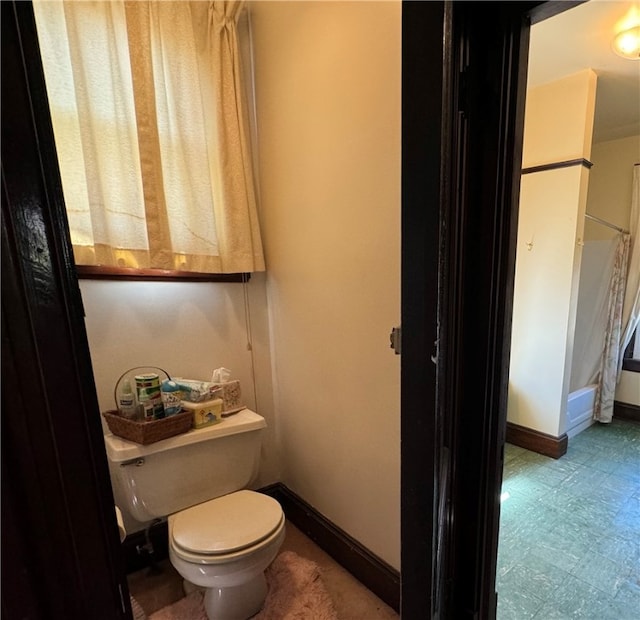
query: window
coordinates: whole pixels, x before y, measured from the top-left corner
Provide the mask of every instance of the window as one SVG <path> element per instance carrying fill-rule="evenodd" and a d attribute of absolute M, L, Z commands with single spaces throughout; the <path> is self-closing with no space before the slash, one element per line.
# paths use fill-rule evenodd
<path fill-rule="evenodd" d="M 196 273 L 237 274 L 265 269 L 256 206 L 246 97 L 238 39 L 238 23 L 243 5 L 242 1 L 218 2 L 66 2 L 41 0 L 34 5 L 74 254 L 77 264 L 93 274 L 106 268 L 131 274 L 150 269 Z"/>
<path fill-rule="evenodd" d="M 640 372 L 640 330 L 637 327 L 625 351 L 623 361 L 623 370 L 635 372 Z"/>

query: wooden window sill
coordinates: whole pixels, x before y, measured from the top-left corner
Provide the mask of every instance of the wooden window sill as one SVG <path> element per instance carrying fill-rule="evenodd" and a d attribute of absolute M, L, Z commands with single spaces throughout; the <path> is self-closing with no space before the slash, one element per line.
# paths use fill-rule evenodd
<path fill-rule="evenodd" d="M 101 266 L 77 265 L 76 270 L 79 279 L 98 279 L 140 281 L 195 281 L 218 282 L 247 282 L 250 278 L 251 273 L 216 274 L 171 270 L 124 268 Z"/>

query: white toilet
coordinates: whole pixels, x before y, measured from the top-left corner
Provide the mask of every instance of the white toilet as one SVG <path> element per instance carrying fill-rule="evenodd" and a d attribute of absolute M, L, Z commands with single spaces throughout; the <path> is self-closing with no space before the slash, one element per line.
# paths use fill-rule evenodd
<path fill-rule="evenodd" d="M 246 489 L 257 473 L 263 429 L 267 426 L 263 417 L 246 408 L 215 425 L 198 429 L 145 446 L 125 440 L 111 434 L 104 435 L 112 477 L 127 499 L 127 509 L 135 519 L 144 522 L 168 516 L 170 562 L 187 582 L 205 588 L 205 610 L 211 620 L 246 620 L 257 613 L 263 605 L 267 591 L 264 571 L 277 555 L 285 534 L 285 520 L 280 504 L 269 496 Z"/>

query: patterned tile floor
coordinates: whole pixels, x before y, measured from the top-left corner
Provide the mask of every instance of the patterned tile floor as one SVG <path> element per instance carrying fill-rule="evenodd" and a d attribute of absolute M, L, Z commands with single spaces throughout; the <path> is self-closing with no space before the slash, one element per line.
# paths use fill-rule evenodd
<path fill-rule="evenodd" d="M 595 424 L 569 441 L 568 454 L 557 460 L 507 444 L 505 452 L 497 574 L 498 620 L 586 618 L 596 620 L 640 620 L 640 423 L 615 419 L 610 425 Z"/>

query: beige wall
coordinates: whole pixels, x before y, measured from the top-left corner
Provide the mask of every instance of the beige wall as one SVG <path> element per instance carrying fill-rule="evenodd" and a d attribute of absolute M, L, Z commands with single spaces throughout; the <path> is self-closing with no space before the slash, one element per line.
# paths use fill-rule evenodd
<path fill-rule="evenodd" d="M 556 81 L 527 90 L 523 152 L 523 168 L 582 158 L 588 159 L 591 150 L 597 76 L 590 68 Z"/>
<path fill-rule="evenodd" d="M 594 164 L 591 174 L 587 207 L 587 212 L 618 226 L 629 229 L 631 204 L 632 182 L 632 172 L 634 164 L 640 162 L 640 135 L 594 144 L 591 159 Z M 615 400 L 628 404 L 640 405 L 640 373 L 623 371 L 616 390 Z M 604 239 L 611 238 L 611 231 L 605 227 L 587 220 L 585 230 L 585 239 Z"/>
<path fill-rule="evenodd" d="M 620 139 L 602 142 L 593 145 L 591 156 L 591 160 L 594 164 L 591 170 L 587 203 L 587 212 L 622 228 L 629 229 L 629 223 L 631 203 L 633 165 L 640 161 L 640 135 Z M 610 239 L 612 234 L 610 230 L 604 226 L 587 220 L 585 226 L 585 240 Z"/>
<path fill-rule="evenodd" d="M 566 430 L 566 406 L 571 366 L 580 262 L 579 240 L 583 235 L 589 171 L 581 165 L 523 175 L 520 200 L 509 384 L 508 421 L 554 436 L 561 436 Z M 596 74 L 589 70 L 528 91 L 525 118 L 523 167 L 590 157 L 596 82 Z"/>
<path fill-rule="evenodd" d="M 400 316 L 400 102 L 401 6 L 399 2 L 258 2 L 250 4 L 254 42 L 262 219 L 268 271 L 268 291 L 278 427 L 284 483 L 342 529 L 396 568 L 400 567 L 400 441 L 399 358 L 389 349 L 389 332 Z"/>

